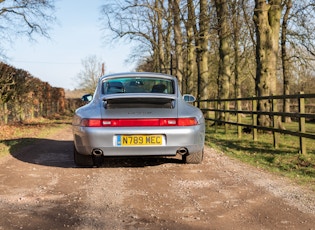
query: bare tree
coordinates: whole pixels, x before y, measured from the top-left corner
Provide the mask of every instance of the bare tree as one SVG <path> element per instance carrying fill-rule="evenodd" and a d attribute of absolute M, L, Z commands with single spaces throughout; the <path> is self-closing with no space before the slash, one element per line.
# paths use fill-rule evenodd
<path fill-rule="evenodd" d="M 157 72 L 159 60 L 159 51 L 164 47 L 158 47 L 159 37 L 160 36 L 156 31 L 158 27 L 157 24 L 160 20 L 160 11 L 157 12 L 155 6 L 159 6 L 158 2 L 154 2 L 146 0 L 132 0 L 134 1 L 124 0 L 120 1 L 108 0 L 102 7 L 101 12 L 104 24 L 103 28 L 107 31 L 111 32 L 109 39 L 110 40 L 124 39 L 129 42 L 131 40 L 140 44 L 138 48 L 138 59 L 147 59 L 148 56 L 152 56 L 153 66 Z"/>
<path fill-rule="evenodd" d="M 209 96 L 208 95 L 209 67 L 208 64 L 208 41 L 209 37 L 208 36 L 209 26 L 208 5 L 208 1 L 206 0 L 200 0 L 199 5 L 200 3 L 199 29 L 199 33 L 195 35 L 197 37 L 199 46 L 197 49 L 197 64 L 199 69 L 198 80 L 198 98 L 201 99 L 205 99 Z"/>
<path fill-rule="evenodd" d="M 164 0 L 155 0 L 155 6 L 154 8 L 156 12 L 157 30 L 157 34 L 158 59 L 159 63 L 158 64 L 160 72 L 161 72 L 166 69 L 165 60 L 165 54 L 163 34 L 163 10 Z"/>
<path fill-rule="evenodd" d="M 197 76 L 196 55 L 196 39 L 194 36 L 194 28 L 196 28 L 196 18 L 194 1 L 192 0 L 187 0 L 187 19 L 185 22 L 187 41 L 187 60 L 186 71 L 185 92 L 190 94 L 197 95 L 197 88 L 195 83 L 197 80 Z"/>
<path fill-rule="evenodd" d="M 287 52 L 287 45 L 286 47 L 287 39 L 287 34 L 288 24 L 290 13 L 292 6 L 292 0 L 286 0 L 284 4 L 285 10 L 282 21 L 281 30 L 281 54 L 282 64 L 283 84 L 283 95 L 289 95 L 290 93 L 290 89 L 291 75 L 289 72 L 289 58 Z M 290 99 L 287 98 L 283 100 L 283 111 L 286 112 L 290 112 Z M 289 117 L 285 117 L 285 115 L 282 119 L 283 122 L 291 122 L 291 118 Z"/>
<path fill-rule="evenodd" d="M 176 76 L 178 79 L 181 90 L 183 87 L 183 69 L 184 71 L 183 64 L 183 37 L 181 29 L 180 8 L 180 4 L 181 0 L 172 0 L 172 7 L 174 31 L 175 52 L 176 58 Z"/>
<path fill-rule="evenodd" d="M 241 30 L 239 42 L 241 44 L 240 49 L 241 47 L 241 52 L 239 62 L 240 66 L 239 67 L 241 71 L 240 78 L 241 83 L 246 82 L 245 84 L 240 84 L 241 88 L 242 96 L 248 97 L 251 96 L 256 95 L 257 91 L 255 91 L 256 69 L 256 63 L 255 56 L 256 48 L 255 29 L 255 25 L 253 19 L 252 21 L 252 16 L 254 11 L 255 5 L 253 1 L 249 0 L 244 0 L 240 1 L 236 0 L 235 2 L 240 4 L 242 14 L 241 21 L 237 21 L 237 29 Z"/>
<path fill-rule="evenodd" d="M 85 58 L 81 61 L 83 69 L 82 69 L 78 75 L 79 83 L 78 88 L 86 90 L 89 93 L 93 93 L 95 89 L 98 82 L 99 76 L 100 78 L 103 73 L 104 75 L 104 65 L 102 61 L 95 55 L 92 55 Z"/>
<path fill-rule="evenodd" d="M 231 41 L 231 32 L 229 29 L 229 23 L 228 16 L 229 14 L 227 1 L 223 0 L 215 0 L 215 4 L 217 13 L 218 26 L 219 48 L 219 54 L 220 58 L 219 65 L 219 69 L 218 84 L 219 90 L 218 95 L 220 99 L 225 99 L 229 97 L 229 90 L 231 75 L 231 63 L 230 59 L 231 53 L 230 45 Z"/>
<path fill-rule="evenodd" d="M 281 4 L 281 0 L 265 1 L 267 0 L 255 0 L 254 21 L 256 29 L 256 38 L 257 42 L 256 47 L 256 60 L 257 64 L 256 71 L 256 88 L 258 96 L 267 96 L 272 95 L 276 93 L 276 84 L 277 80 L 276 75 L 277 65 L 279 46 L 279 41 L 280 23 L 282 8 Z M 270 111 L 271 106 L 268 100 L 259 100 L 259 111 Z M 271 121 L 269 116 L 264 115 L 259 116 L 259 121 L 260 125 L 267 126 L 271 126 Z"/>
<path fill-rule="evenodd" d="M 240 17 L 240 8 L 238 4 L 239 4 L 237 0 L 233 0 L 231 3 L 232 19 L 232 34 L 233 38 L 234 58 L 234 76 L 235 81 L 234 86 L 234 91 L 235 98 L 237 98 L 241 97 L 241 89 L 240 70 L 240 56 L 239 58 L 240 50 L 240 44 L 239 46 L 240 40 L 241 25 L 240 22 L 241 18 Z M 239 110 L 242 108 L 236 108 Z"/>
<path fill-rule="evenodd" d="M 3 46 L 3 41 L 12 42 L 15 37 L 20 36 L 26 36 L 31 39 L 34 39 L 34 35 L 38 34 L 45 37 L 49 37 L 50 24 L 55 21 L 54 10 L 55 12 L 54 0 L 0 0 L 0 39 Z M 2 46 L 1 49 L 5 49 Z"/>
<path fill-rule="evenodd" d="M 294 76 L 293 72 L 296 71 L 295 75 L 304 78 L 305 74 L 303 69 L 306 67 L 309 71 L 307 73 L 314 71 L 315 50 L 315 33 L 314 29 L 315 25 L 315 4 L 313 0 L 302 0 L 300 1 L 284 0 L 283 6 L 285 10 L 283 16 L 281 28 L 281 45 L 282 63 L 283 85 L 283 94 L 286 95 L 291 94 L 291 88 L 294 83 Z M 286 112 L 290 112 L 290 105 L 291 103 L 289 99 L 285 99 L 283 105 L 283 110 Z M 283 121 L 287 122 L 291 121 L 290 117 L 283 117 Z M 292 69 L 297 65 L 299 66 L 298 71 Z M 310 81 L 308 85 L 313 84 Z"/>
<path fill-rule="evenodd" d="M 228 21 L 228 29 L 231 34 L 226 34 L 229 38 L 229 43 L 231 55 L 230 54 L 231 68 L 230 93 L 229 96 L 237 98 L 253 96 L 255 93 L 254 89 L 255 85 L 255 59 L 252 57 L 255 57 L 255 41 L 252 37 L 252 34 L 254 34 L 254 24 L 251 19 L 254 6 L 249 0 L 233 0 L 228 2 L 228 7 L 229 13 L 225 16 Z M 242 110 L 242 105 L 235 100 L 235 108 L 238 110 Z M 246 106 L 247 102 L 242 104 Z"/>
<path fill-rule="evenodd" d="M 233 30 L 230 29 L 230 23 L 228 6 L 228 2 L 224 0 L 215 0 L 215 4 L 217 19 L 217 30 L 219 41 L 219 55 L 218 78 L 217 82 L 218 84 L 218 99 L 225 99 L 229 97 L 230 91 L 230 83 L 232 75 L 231 70 L 231 63 L 232 52 L 231 48 L 232 43 L 231 39 Z M 235 39 L 234 44 L 235 49 L 237 49 L 238 49 L 238 35 L 236 31 L 234 30 Z M 223 109 L 229 109 L 229 103 L 220 103 L 219 106 Z M 236 50 L 235 54 L 236 56 L 234 61 L 238 63 L 238 54 L 237 50 Z M 235 74 L 235 82 L 238 83 L 238 71 Z M 224 119 L 225 115 L 224 113 L 220 113 L 220 119 Z M 235 12 L 232 11 L 235 15 L 232 16 L 236 17 Z"/>

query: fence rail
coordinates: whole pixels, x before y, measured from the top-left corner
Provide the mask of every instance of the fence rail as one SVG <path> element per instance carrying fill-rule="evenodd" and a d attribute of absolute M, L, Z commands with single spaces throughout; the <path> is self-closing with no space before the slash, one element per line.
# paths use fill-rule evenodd
<path fill-rule="evenodd" d="M 237 126 L 238 137 L 241 138 L 242 134 L 242 128 L 247 128 L 252 131 L 253 139 L 256 142 L 258 138 L 258 130 L 269 131 L 273 133 L 273 140 L 274 148 L 278 148 L 279 144 L 279 135 L 280 133 L 299 137 L 300 153 L 305 154 L 306 150 L 305 138 L 315 139 L 315 134 L 306 132 L 306 118 L 315 122 L 315 113 L 311 112 L 306 114 L 305 110 L 306 106 L 305 101 L 307 99 L 315 99 L 315 94 L 305 94 L 302 91 L 298 94 L 294 95 L 281 95 L 257 97 L 236 98 L 228 99 L 214 99 L 200 100 L 196 101 L 197 105 L 204 112 L 206 121 L 214 121 L 215 130 L 217 130 L 219 124 L 224 124 L 226 133 L 228 130 L 228 125 L 233 125 Z M 297 119 L 299 123 L 299 131 L 293 131 L 279 128 L 279 117 L 289 117 Z M 298 102 L 298 111 L 294 112 L 279 112 L 279 100 L 283 101 L 286 99 L 296 99 Z M 272 106 L 270 112 L 264 111 L 257 111 L 257 105 L 260 100 L 269 100 Z M 265 115 L 271 117 L 272 125 L 271 127 L 266 127 L 258 125 L 258 116 Z M 251 115 L 251 124 L 242 123 L 242 114 Z M 241 104 L 245 102 L 250 102 L 251 110 L 243 110 Z M 237 122 L 229 121 L 229 115 L 231 114 L 236 114 L 237 118 Z M 210 112 L 214 112 L 214 118 L 210 117 Z M 230 102 L 234 102 L 234 108 L 230 106 Z M 224 115 L 222 120 L 219 116 L 220 113 Z"/>

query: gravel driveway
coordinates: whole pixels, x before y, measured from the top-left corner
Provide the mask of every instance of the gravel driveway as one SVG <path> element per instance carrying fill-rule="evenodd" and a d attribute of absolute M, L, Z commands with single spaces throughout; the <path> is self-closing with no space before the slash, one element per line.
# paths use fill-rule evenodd
<path fill-rule="evenodd" d="M 315 193 L 300 187 L 285 179 L 244 164 L 230 158 L 208 147 L 205 148 L 205 159 L 201 165 L 189 165 L 183 164 L 176 158 L 116 158 L 107 159 L 104 165 L 99 168 L 75 168 L 72 157 L 72 135 L 70 126 L 48 139 L 39 140 L 35 145 L 26 147 L 18 152 L 0 159 L 0 208 L 1 212 L 0 229 L 137 229 L 295 229 L 315 229 Z"/>

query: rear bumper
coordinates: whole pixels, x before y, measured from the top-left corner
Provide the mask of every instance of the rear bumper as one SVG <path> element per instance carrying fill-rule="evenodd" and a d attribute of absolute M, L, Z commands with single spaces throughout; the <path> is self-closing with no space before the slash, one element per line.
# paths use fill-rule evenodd
<path fill-rule="evenodd" d="M 91 155 L 94 149 L 98 149 L 102 150 L 104 156 L 174 156 L 180 148 L 186 148 L 190 154 L 197 152 L 202 151 L 204 144 L 204 125 L 196 125 L 198 126 L 178 127 L 160 127 L 152 129 L 148 127 L 134 128 L 136 127 L 118 128 L 97 128 L 73 126 L 74 142 L 76 149 L 80 154 Z M 118 134 L 122 135 L 126 134 L 130 135 L 134 134 L 143 135 L 155 134 L 164 135 L 165 139 L 165 142 L 163 146 L 134 146 L 128 147 L 116 146 L 114 137 Z"/>

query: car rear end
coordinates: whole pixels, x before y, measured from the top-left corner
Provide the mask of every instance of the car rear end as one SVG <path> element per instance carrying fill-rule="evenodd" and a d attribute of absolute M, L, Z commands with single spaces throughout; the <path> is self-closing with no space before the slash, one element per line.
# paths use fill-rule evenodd
<path fill-rule="evenodd" d="M 196 119 L 192 117 L 179 119 L 175 118 L 127 118 L 122 117 L 111 119 L 101 119 L 83 120 L 79 131 L 76 136 L 76 142 L 81 144 L 76 146 L 78 151 L 84 153 L 100 153 L 105 156 L 142 156 L 146 155 L 157 156 L 173 156 L 179 153 L 194 152 L 199 150 L 203 137 L 203 129 Z"/>
<path fill-rule="evenodd" d="M 153 79 L 155 84 L 152 83 L 151 79 L 141 82 L 142 78 L 138 78 L 137 88 L 131 90 L 139 90 L 134 92 L 125 90 L 126 87 L 131 85 L 132 79 L 128 77 L 128 82 L 123 78 L 113 78 L 102 81 L 99 100 L 95 99 L 93 110 L 94 115 L 88 116 L 86 111 L 90 110 L 85 108 L 86 112 L 77 113 L 79 124 L 74 127 L 75 148 L 79 154 L 90 155 L 94 157 L 113 156 L 174 156 L 178 154 L 185 156 L 203 151 L 204 137 L 204 120 L 200 111 L 184 102 L 181 98 L 179 99 L 176 79 L 170 78 L 166 78 L 167 82 L 157 80 L 160 78 Z M 141 86 L 145 85 L 149 81 L 151 91 L 145 92 L 140 91 Z M 165 87 L 161 87 L 162 83 L 167 83 Z M 116 87 L 113 89 L 109 89 L 109 87 Z M 108 91 L 113 90 L 112 93 Z"/>

